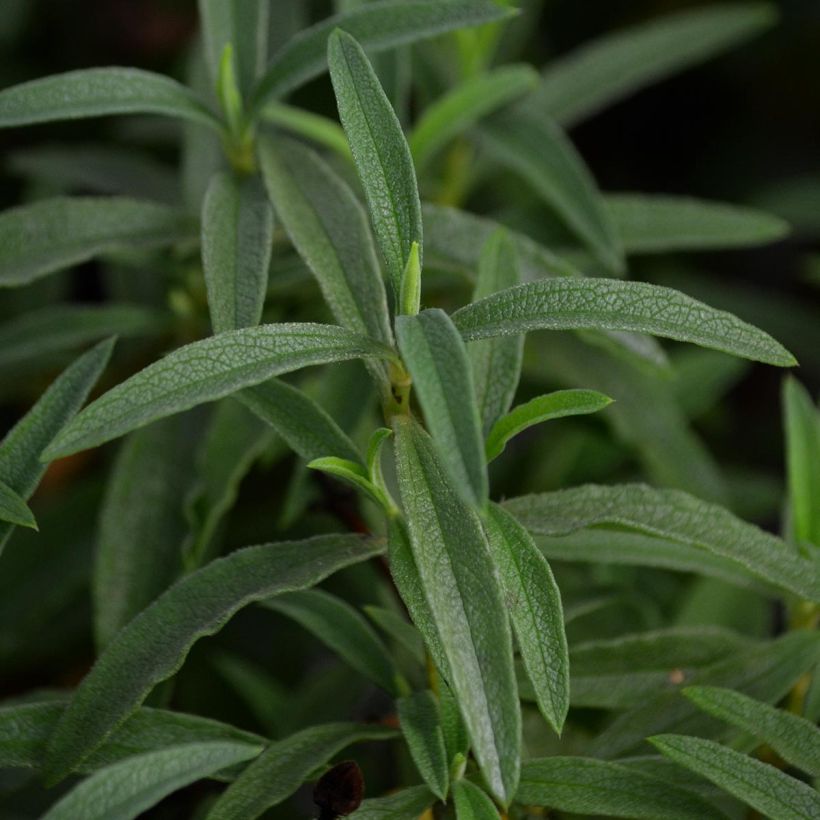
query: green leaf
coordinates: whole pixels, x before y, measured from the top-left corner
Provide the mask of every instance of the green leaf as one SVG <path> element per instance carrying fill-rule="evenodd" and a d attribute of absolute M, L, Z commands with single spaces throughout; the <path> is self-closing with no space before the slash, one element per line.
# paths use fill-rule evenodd
<path fill-rule="evenodd" d="M 363 49 L 350 34 L 337 29 L 328 39 L 328 61 L 339 113 L 364 190 L 376 237 L 396 299 L 400 295 L 403 272 L 414 242 L 418 243 L 420 262 L 423 258 L 421 207 L 412 159 L 398 120 Z"/>
<path fill-rule="evenodd" d="M 582 46 L 565 57 L 550 64 L 545 71 L 539 88 L 526 104 L 547 111 L 564 125 L 571 126 L 643 88 L 736 45 L 772 26 L 777 18 L 776 8 L 770 3 L 748 2 L 744 3 L 716 3 L 664 16 L 609 34 Z"/>
<path fill-rule="evenodd" d="M 508 441 L 531 426 L 545 421 L 568 416 L 594 413 L 607 407 L 612 401 L 609 397 L 593 390 L 562 390 L 534 398 L 524 404 L 517 406 L 494 424 L 487 438 L 485 449 L 488 462 L 502 453 Z"/>
<path fill-rule="evenodd" d="M 783 385 L 782 399 L 785 428 L 789 499 L 791 510 L 791 537 L 799 544 L 810 543 L 820 547 L 820 443 L 820 412 L 815 406 L 807 390 L 793 377 L 787 377 Z"/>
<path fill-rule="evenodd" d="M 627 254 L 634 254 L 690 250 L 703 250 L 754 246 L 775 241 L 789 234 L 789 225 L 779 218 L 753 209 L 683 197 L 629 193 L 625 194 L 610 194 L 605 197 L 606 205 Z"/>
<path fill-rule="evenodd" d="M 424 645 L 418 631 L 402 616 L 390 609 L 374 606 L 364 606 L 363 609 L 370 619 L 387 635 L 406 650 L 420 665 L 424 665 L 425 661 Z"/>
<path fill-rule="evenodd" d="M 156 203 L 119 197 L 55 197 L 12 208 L 0 213 L 0 288 L 25 285 L 48 274 L 89 260 L 106 252 L 121 248 L 151 248 L 167 246 L 196 236 L 196 225 L 189 215 L 180 209 Z"/>
<path fill-rule="evenodd" d="M 342 158 L 348 161 L 352 159 L 346 135 L 341 127 L 335 120 L 300 108 L 274 101 L 265 104 L 259 115 L 262 120 L 270 123 L 285 131 L 302 136 L 334 152 Z"/>
<path fill-rule="evenodd" d="M 483 505 L 488 496 L 488 483 L 481 434 L 481 424 L 474 398 L 475 394 L 466 348 L 446 313 L 439 309 L 431 309 L 414 316 L 399 316 L 396 320 L 396 331 L 400 351 L 411 376 L 429 429 L 457 488 L 469 502 L 479 506 Z"/>
<path fill-rule="evenodd" d="M 504 506 L 533 533 L 559 535 L 590 526 L 624 528 L 697 547 L 735 562 L 766 582 L 807 600 L 820 601 L 820 577 L 816 566 L 798 556 L 782 540 L 740 520 L 723 508 L 700 500 L 681 491 L 654 489 L 642 484 L 613 486 L 588 485 L 558 492 L 527 496 L 509 501 Z"/>
<path fill-rule="evenodd" d="M 199 638 L 215 633 L 242 607 L 270 596 L 312 586 L 339 569 L 377 554 L 383 547 L 380 543 L 346 535 L 330 535 L 297 542 L 284 542 L 245 548 L 212 562 L 202 569 L 188 575 L 168 590 L 117 634 L 77 689 L 50 742 L 45 766 L 50 780 L 55 781 L 70 773 L 110 735 L 143 701 L 156 684 L 172 676 L 181 666 L 191 647 Z"/>
<path fill-rule="evenodd" d="M 169 794 L 200 779 L 208 777 L 227 767 L 246 761 L 258 755 L 263 747 L 223 742 L 212 742 L 197 744 L 187 744 L 162 750 L 149 752 L 121 761 L 101 770 L 75 787 L 43 816 L 44 820 L 74 820 L 81 817 L 85 820 L 131 820 L 156 804 Z"/>
<path fill-rule="evenodd" d="M 305 590 L 278 596 L 263 603 L 265 607 L 280 613 L 294 620 L 327 646 L 354 669 L 389 693 L 395 695 L 399 692 L 398 672 L 385 646 L 364 617 L 346 601 L 322 590 Z"/>
<path fill-rule="evenodd" d="M 386 344 L 392 343 L 386 294 L 366 214 L 347 184 L 316 154 L 295 141 L 281 139 L 276 141 L 266 139 L 261 143 L 260 164 L 271 199 L 295 247 L 315 276 L 336 320 L 348 329 L 365 334 Z"/>
<path fill-rule="evenodd" d="M 0 91 L 0 128 L 19 126 L 55 121 L 124 114 L 156 114 L 189 120 L 216 129 L 222 128 L 219 120 L 199 96 L 169 77 L 138 69 L 113 67 L 82 69 L 26 82 Z"/>
<path fill-rule="evenodd" d="M 349 723 L 337 723 L 313 726 L 272 744 L 250 765 L 239 776 L 220 797 L 207 815 L 207 820 L 253 820 L 267 810 L 285 800 L 317 769 L 350 744 L 366 740 L 381 740 L 396 737 L 396 731 L 380 726 L 366 726 Z"/>
<path fill-rule="evenodd" d="M 498 418 L 508 410 L 513 400 L 520 376 L 523 354 L 524 336 L 515 336 L 504 338 L 483 340 L 473 343 L 468 350 L 483 433 L 485 437 Z M 478 275 L 472 301 L 476 301 L 498 291 L 521 283 L 521 275 L 516 247 L 514 243 L 505 231 L 498 229 L 484 243 L 478 263 Z"/>
<path fill-rule="evenodd" d="M 422 814 L 436 802 L 435 796 L 424 786 L 416 786 L 401 790 L 387 797 L 367 799 L 361 804 L 360 808 L 348 816 L 349 820 L 405 820 L 409 817 L 416 817 Z"/>
<path fill-rule="evenodd" d="M 524 528 L 511 515 L 498 505 L 492 504 L 486 513 L 485 526 L 491 555 L 500 579 L 508 612 L 513 625 L 520 652 L 542 714 L 557 734 L 561 734 L 569 706 L 570 690 L 570 669 L 560 592 L 548 563 Z"/>
<path fill-rule="evenodd" d="M 416 767 L 430 790 L 441 800 L 445 800 L 448 792 L 449 782 L 448 764 L 437 702 L 431 691 L 423 690 L 399 699 L 396 704 L 401 728 Z"/>
<path fill-rule="evenodd" d="M 633 331 L 694 343 L 742 357 L 779 366 L 793 366 L 797 362 L 786 349 L 764 332 L 742 321 L 732 314 L 712 308 L 673 289 L 641 282 L 626 282 L 603 279 L 549 279 L 524 284 L 500 292 L 458 310 L 453 316 L 454 323 L 467 341 L 540 329 L 566 330 L 571 329 L 597 329 Z"/>
<path fill-rule="evenodd" d="M 0 481 L 0 522 L 4 522 L 37 530 L 37 524 L 33 514 L 23 498 L 2 481 Z"/>
<path fill-rule="evenodd" d="M 337 26 L 345 30 L 373 54 L 451 31 L 505 19 L 513 13 L 489 0 L 451 0 L 444 4 L 438 0 L 385 0 L 378 6 L 365 4 L 347 13 L 330 17 L 299 33 L 276 53 L 259 83 L 254 96 L 254 108 L 258 109 L 268 98 L 281 96 L 324 72 L 327 68 L 326 51 L 329 36 Z"/>
<path fill-rule="evenodd" d="M 415 316 L 419 313 L 421 300 L 421 267 L 419 243 L 414 241 L 411 245 L 410 253 L 406 262 L 401 281 L 401 290 L 398 301 L 398 312 L 405 315 Z"/>
<path fill-rule="evenodd" d="M 426 108 L 416 123 L 409 139 L 409 146 L 417 169 L 421 169 L 451 140 L 488 115 L 505 106 L 535 87 L 538 76 L 530 65 L 503 66 L 467 79 Z"/>
<path fill-rule="evenodd" d="M 772 820 L 805 820 L 820 815 L 820 794 L 806 784 L 785 774 L 772 766 L 706 739 L 676 735 L 660 735 L 650 738 L 650 742 L 672 760 L 706 778 Z"/>
<path fill-rule="evenodd" d="M 683 693 L 701 709 L 762 740 L 787 762 L 815 776 L 820 775 L 820 729 L 809 721 L 799 716 L 757 701 L 738 692 L 723 688 L 696 686 L 685 689 Z"/>
<path fill-rule="evenodd" d="M 449 682 L 460 705 L 478 763 L 494 795 L 505 805 L 513 798 L 518 780 L 521 723 L 513 668 L 511 635 L 490 554 L 477 515 L 459 498 L 428 436 L 412 419 L 398 417 L 394 420 L 398 478 L 415 561 L 449 666 Z"/>
<path fill-rule="evenodd" d="M 469 781 L 463 779 L 456 781 L 453 785 L 453 796 L 456 816 L 456 820 L 498 820 L 500 816 L 493 802 L 480 788 Z"/>
<path fill-rule="evenodd" d="M 623 250 L 619 238 L 594 179 L 570 141 L 557 125 L 543 113 L 528 106 L 504 112 L 485 121 L 477 129 L 481 144 L 486 147 L 493 158 L 523 178 L 605 267 L 615 273 L 624 272 Z"/>
<path fill-rule="evenodd" d="M 257 325 L 261 317 L 267 286 L 274 224 L 273 213 L 263 186 L 257 178 L 251 177 L 239 182 L 229 173 L 219 173 L 212 178 L 203 203 L 202 222 L 202 258 L 212 326 L 215 333 Z"/>
<path fill-rule="evenodd" d="M 0 444 L 0 480 L 25 501 L 31 497 L 47 467 L 41 460 L 42 452 L 80 408 L 108 362 L 115 340 L 109 339 L 99 344 L 81 356 L 60 375 L 41 396 L 32 408 L 6 435 Z M 0 522 L 0 554 L 13 528 L 13 524 Z"/>
<path fill-rule="evenodd" d="M 528 760 L 522 767 L 521 781 L 516 798 L 519 802 L 578 814 L 653 820 L 661 817 L 665 820 L 703 820 L 707 818 L 719 818 L 724 816 L 695 794 L 640 772 L 611 762 L 581 757 L 556 757 Z"/>
<path fill-rule="evenodd" d="M 125 433 L 159 419 L 226 396 L 279 375 L 308 366 L 358 358 L 390 358 L 394 353 L 378 343 L 339 327 L 306 323 L 282 323 L 228 331 L 177 349 L 115 387 L 94 402 L 63 430 L 46 454 L 48 458 L 60 457 L 107 442 Z"/>

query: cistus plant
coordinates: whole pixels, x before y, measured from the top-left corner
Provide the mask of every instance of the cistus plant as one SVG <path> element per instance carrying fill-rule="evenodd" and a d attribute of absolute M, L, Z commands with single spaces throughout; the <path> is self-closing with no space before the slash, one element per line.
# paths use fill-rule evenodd
<path fill-rule="evenodd" d="M 525 46 L 532 17 L 492 0 L 344 0 L 334 16 L 311 23 L 299 1 L 200 0 L 201 34 L 190 60 L 190 85 L 134 68 L 93 68 L 25 82 L 0 91 L 0 127 L 11 128 L 69 119 L 152 114 L 183 121 L 179 175 L 144 151 L 52 144 L 20 151 L 10 164 L 32 182 L 31 199 L 0 214 L 3 398 L 50 382 L 0 444 L 1 665 L 22 678 L 56 658 L 61 674 L 23 686 L 0 709 L 0 791 L 13 817 L 82 818 L 174 817 L 518 818 L 571 815 L 702 820 L 709 817 L 819 818 L 820 669 L 820 416 L 808 392 L 791 376 L 783 383 L 788 498 L 782 538 L 748 523 L 716 464 L 688 425 L 700 406 L 716 403 L 745 360 L 792 368 L 793 354 L 764 331 L 672 288 L 625 278 L 638 254 L 751 246 L 783 237 L 786 224 L 760 211 L 674 196 L 602 193 L 564 131 L 640 87 L 741 42 L 776 22 L 767 4 L 713 4 L 615 32 L 542 69 L 511 61 Z M 284 101 L 313 80 L 335 96 L 336 115 Z M 576 483 L 555 464 L 583 447 L 600 483 Z M 91 304 L 71 299 L 67 269 L 97 282 Z M 155 120 L 133 120 L 124 140 L 158 134 Z M 783 615 L 777 634 L 751 625 L 774 606 Z M 534 425 L 557 419 L 554 435 L 545 446 Z"/>

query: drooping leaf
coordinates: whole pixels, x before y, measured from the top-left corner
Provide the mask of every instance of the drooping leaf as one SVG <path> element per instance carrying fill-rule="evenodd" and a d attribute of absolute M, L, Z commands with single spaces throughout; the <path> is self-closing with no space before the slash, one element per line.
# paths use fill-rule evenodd
<path fill-rule="evenodd" d="M 25 501 L 30 497 L 45 472 L 46 466 L 41 460 L 41 454 L 64 426 L 80 408 L 108 362 L 115 340 L 110 339 L 99 344 L 81 356 L 60 375 L 42 395 L 34 406 L 6 435 L 0 444 L 0 480 Z M 0 522 L 0 554 L 13 528 L 13 524 Z"/>
<path fill-rule="evenodd" d="M 257 325 L 261 317 L 267 285 L 274 223 L 272 210 L 263 186 L 257 178 L 252 177 L 239 181 L 228 173 L 219 173 L 212 178 L 203 202 L 202 225 L 202 258 L 212 326 L 215 333 Z"/>
<path fill-rule="evenodd" d="M 306 323 L 282 323 L 229 331 L 179 348 L 112 389 L 94 402 L 63 430 L 46 454 L 48 458 L 60 457 L 101 444 L 127 432 L 159 419 L 259 384 L 272 377 L 307 366 L 357 358 L 389 358 L 393 352 L 378 343 L 339 327 Z"/>
<path fill-rule="evenodd" d="M 466 341 L 539 329 L 600 329 L 630 331 L 649 334 L 697 344 L 754 360 L 787 367 L 796 363 L 792 355 L 766 333 L 742 321 L 732 314 L 714 309 L 672 289 L 640 282 L 626 282 L 603 279 L 568 279 L 564 278 L 527 283 L 500 292 L 458 310 L 452 318 Z"/>
<path fill-rule="evenodd" d="M 151 248 L 167 246 L 196 235 L 196 226 L 189 215 L 177 208 L 152 202 L 135 200 L 122 197 L 55 197 L 12 208 L 0 213 L 0 287 L 26 285 L 45 275 L 80 263 L 117 248 Z"/>
<path fill-rule="evenodd" d="M 423 690 L 397 700 L 397 708 L 400 724 L 414 762 L 425 783 L 439 799 L 445 800 L 448 792 L 449 782 L 448 764 L 437 702 L 430 690 Z"/>
<path fill-rule="evenodd" d="M 414 242 L 418 243 L 421 261 L 423 256 L 421 207 L 412 159 L 398 119 L 373 69 L 361 47 L 351 35 L 343 31 L 335 31 L 328 40 L 328 61 L 339 113 L 364 190 L 376 237 L 396 300 L 401 292 L 402 276 Z"/>
<path fill-rule="evenodd" d="M 546 421 L 567 416 L 593 413 L 603 409 L 611 403 L 612 399 L 596 391 L 586 390 L 562 390 L 534 398 L 525 404 L 519 405 L 496 422 L 488 434 L 485 448 L 488 461 L 501 454 L 509 440 L 531 426 Z"/>
<path fill-rule="evenodd" d="M 465 346 L 447 314 L 439 309 L 429 309 L 415 316 L 397 316 L 396 329 L 399 348 L 410 374 L 429 429 L 459 492 L 474 505 L 482 506 L 487 497 L 488 483 L 481 434 L 481 425 L 475 401 L 471 370 Z"/>
<path fill-rule="evenodd" d="M 247 767 L 220 797 L 207 815 L 207 820 L 252 820 L 290 796 L 318 768 L 347 746 L 360 741 L 389 739 L 396 736 L 395 730 L 376 725 L 368 726 L 349 723 L 337 723 L 312 726 L 289 737 L 271 744 L 251 765 Z"/>
<path fill-rule="evenodd" d="M 457 820 L 497 820 L 500 816 L 497 809 L 488 795 L 477 786 L 464 778 L 453 783 L 453 798 Z"/>
<path fill-rule="evenodd" d="M 54 121 L 123 114 L 156 114 L 189 120 L 216 129 L 221 129 L 220 121 L 198 95 L 169 77 L 139 69 L 112 67 L 83 69 L 29 81 L 0 91 L 0 128 L 34 124 Z"/>
<path fill-rule="evenodd" d="M 426 786 L 413 786 L 399 791 L 387 797 L 366 799 L 357 810 L 347 817 L 351 820 L 405 820 L 409 817 L 416 817 L 422 814 L 437 800 Z"/>
<path fill-rule="evenodd" d="M 498 505 L 492 504 L 486 513 L 485 524 L 491 554 L 500 578 L 506 604 L 514 629 L 521 655 L 542 714 L 560 736 L 569 706 L 570 688 L 570 668 L 560 592 L 548 563 L 525 530 L 515 518 Z"/>
<path fill-rule="evenodd" d="M 820 815 L 820 793 L 806 784 L 785 774 L 774 767 L 707 739 L 670 734 L 651 737 L 650 742 L 669 758 L 713 782 L 748 805 L 774 820 L 802 820 Z"/>
<path fill-rule="evenodd" d="M 33 514 L 23 498 L 4 482 L 0 481 L 0 522 L 20 526 L 37 529 L 36 521 Z"/>
<path fill-rule="evenodd" d="M 460 499 L 433 446 L 433 442 L 415 421 L 397 416 L 394 422 L 399 484 L 415 561 L 448 664 L 449 683 L 459 701 L 477 759 L 492 792 L 506 805 L 515 793 L 518 776 L 521 726 L 512 661 L 511 635 L 489 552 L 477 515 Z"/>
<path fill-rule="evenodd" d="M 227 742 L 211 742 L 198 744 L 188 744 L 144 753 L 104 768 L 76 786 L 43 816 L 44 820 L 74 820 L 81 817 L 85 820 L 132 820 L 173 792 L 195 781 L 215 774 L 221 770 L 257 756 L 263 747 Z"/>
<path fill-rule="evenodd" d="M 298 542 L 286 542 L 249 547 L 212 562 L 202 569 L 188 575 L 168 590 L 117 634 L 77 690 L 51 739 L 46 764 L 49 779 L 56 780 L 71 772 L 109 736 L 142 702 L 154 686 L 177 672 L 195 640 L 217 631 L 243 606 L 270 596 L 311 586 L 343 567 L 371 557 L 384 547 L 379 542 L 348 535 L 329 535 Z"/>

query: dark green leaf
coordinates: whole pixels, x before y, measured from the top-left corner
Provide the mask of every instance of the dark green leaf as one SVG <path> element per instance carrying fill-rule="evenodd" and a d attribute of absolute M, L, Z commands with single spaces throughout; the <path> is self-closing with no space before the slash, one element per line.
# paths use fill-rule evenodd
<path fill-rule="evenodd" d="M 498 820 L 500 816 L 492 801 L 480 788 L 469 781 L 464 779 L 456 781 L 453 785 L 453 796 L 456 815 L 456 820 Z"/>
<path fill-rule="evenodd" d="M 400 724 L 412 757 L 420 774 L 433 793 L 442 800 L 446 799 L 449 783 L 448 764 L 437 702 L 431 691 L 423 690 L 397 700 L 397 708 Z"/>
<path fill-rule="evenodd" d="M 4 482 L 0 481 L 0 521 L 9 524 L 31 528 L 37 530 L 37 525 L 34 516 L 23 498 L 22 498 Z"/>
<path fill-rule="evenodd" d="M 413 658 L 421 665 L 425 663 L 424 645 L 418 631 L 401 615 L 388 608 L 373 606 L 364 606 L 363 609 L 368 616 L 383 632 L 408 651 Z"/>
<path fill-rule="evenodd" d="M 349 820 L 405 820 L 409 817 L 417 817 L 436 802 L 435 796 L 424 786 L 415 786 L 397 792 L 387 797 L 368 799 L 363 802 L 359 809 L 349 816 Z"/>

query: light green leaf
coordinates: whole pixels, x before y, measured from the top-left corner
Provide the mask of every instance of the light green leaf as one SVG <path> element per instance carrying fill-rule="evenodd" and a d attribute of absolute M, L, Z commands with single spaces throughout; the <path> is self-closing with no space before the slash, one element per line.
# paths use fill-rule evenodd
<path fill-rule="evenodd" d="M 416 817 L 424 813 L 436 800 L 434 795 L 424 786 L 416 786 L 401 790 L 387 797 L 367 799 L 361 804 L 360 808 L 348 816 L 349 820 L 405 820 L 409 817 Z"/>
<path fill-rule="evenodd" d="M 535 87 L 538 76 L 532 67 L 525 65 L 511 65 L 500 67 L 468 79 L 431 104 L 418 119 L 409 138 L 409 146 L 417 169 L 421 169 L 452 139 L 483 118 L 513 101 Z"/>
<path fill-rule="evenodd" d="M 804 783 L 785 774 L 772 766 L 706 739 L 676 735 L 659 735 L 651 738 L 650 742 L 670 759 L 706 778 L 772 820 L 804 820 L 820 815 L 820 793 Z"/>
<path fill-rule="evenodd" d="M 456 820 L 497 820 L 500 816 L 491 799 L 477 786 L 467 780 L 462 779 L 453 783 L 453 796 L 456 815 Z"/>
<path fill-rule="evenodd" d="M 254 176 L 238 182 L 230 173 L 219 173 L 212 178 L 203 202 L 202 223 L 202 259 L 212 327 L 215 333 L 257 325 L 261 317 L 267 288 L 274 222 L 273 213 L 263 186 Z"/>
<path fill-rule="evenodd" d="M 511 515 L 498 505 L 492 504 L 486 513 L 485 526 L 491 555 L 500 579 L 508 612 L 513 625 L 519 648 L 528 676 L 534 687 L 537 702 L 544 717 L 560 736 L 569 706 L 570 690 L 570 668 L 560 592 L 548 563 L 527 532 Z"/>
<path fill-rule="evenodd" d="M 612 399 L 596 391 L 588 390 L 563 390 L 537 397 L 515 408 L 497 421 L 493 426 L 487 438 L 485 448 L 488 462 L 502 453 L 508 441 L 531 426 L 546 421 L 567 416 L 593 413 L 603 409 L 611 403 Z"/>
<path fill-rule="evenodd" d="M 475 394 L 467 351 L 459 335 L 446 313 L 439 309 L 431 309 L 414 316 L 399 316 L 396 320 L 396 332 L 400 350 L 411 376 L 429 429 L 459 492 L 471 503 L 480 506 L 487 500 L 488 484 L 481 434 L 481 424 L 474 398 Z"/>
<path fill-rule="evenodd" d="M 437 0 L 385 0 L 378 5 L 366 4 L 345 14 L 332 16 L 299 33 L 275 54 L 257 87 L 254 97 L 254 108 L 258 109 L 268 98 L 281 96 L 326 71 L 326 49 L 329 35 L 337 27 L 344 29 L 372 54 L 451 31 L 505 19 L 513 13 L 489 0 L 451 0 L 445 4 Z"/>
<path fill-rule="evenodd" d="M 0 481 L 0 522 L 37 529 L 37 524 L 33 514 L 23 498 L 2 481 Z"/>
<path fill-rule="evenodd" d="M 344 600 L 322 590 L 305 590 L 278 596 L 262 603 L 265 607 L 280 613 L 294 620 L 325 644 L 349 665 L 390 694 L 396 695 L 399 691 L 398 672 L 386 648 L 371 626 L 357 610 Z"/>
<path fill-rule="evenodd" d="M 339 327 L 306 323 L 282 323 L 230 331 L 180 347 L 109 391 L 86 408 L 61 434 L 48 450 L 46 457 L 57 458 L 101 444 L 153 421 L 223 397 L 263 382 L 272 377 L 308 366 L 358 358 L 390 358 L 394 353 L 378 343 Z"/>
<path fill-rule="evenodd" d="M 33 407 L 6 435 L 0 443 L 0 480 L 25 501 L 30 498 L 47 468 L 41 460 L 42 452 L 80 408 L 108 362 L 115 340 L 109 339 L 99 344 L 81 356 L 60 375 L 41 396 Z M 13 524 L 0 522 L 0 554 L 13 528 Z"/>
<path fill-rule="evenodd" d="M 673 289 L 641 282 L 625 282 L 606 279 L 549 279 L 524 284 L 500 292 L 458 310 L 452 318 L 466 341 L 542 329 L 564 330 L 573 329 L 597 329 L 635 331 L 697 344 L 749 359 L 787 367 L 796 364 L 794 357 L 781 345 L 766 333 L 742 321 L 732 314 L 712 308 Z"/>
<path fill-rule="evenodd" d="M 623 250 L 619 238 L 594 179 L 570 141 L 557 125 L 546 115 L 528 106 L 504 112 L 485 121 L 477 129 L 481 144 L 488 149 L 491 156 L 507 168 L 519 174 L 607 269 L 615 273 L 624 272 Z"/>
<path fill-rule="evenodd" d="M 46 122 L 112 115 L 133 114 L 156 114 L 185 119 L 217 129 L 221 129 L 221 123 L 200 97 L 171 78 L 139 69 L 113 67 L 83 69 L 29 81 L 0 91 L 0 128 L 27 125 Z"/>
<path fill-rule="evenodd" d="M 414 555 L 421 581 L 449 666 L 449 683 L 460 704 L 476 758 L 491 790 L 506 805 L 514 796 L 518 778 L 521 723 L 513 668 L 511 635 L 490 554 L 477 515 L 459 498 L 428 436 L 412 419 L 397 417 L 394 421 L 399 485 Z"/>
<path fill-rule="evenodd" d="M 413 242 L 418 242 L 420 262 L 423 258 L 421 207 L 412 159 L 398 119 L 374 71 L 361 47 L 350 34 L 340 30 L 333 32 L 328 41 L 328 61 L 339 113 L 364 190 L 377 241 L 383 257 L 395 299 L 399 298 L 403 273 Z"/>
<path fill-rule="evenodd" d="M 605 195 L 606 205 L 627 254 L 634 254 L 688 250 L 700 250 L 745 247 L 773 242 L 786 236 L 790 230 L 788 224 L 779 218 L 753 209 L 684 197 L 632 193 Z"/>
<path fill-rule="evenodd" d="M 116 763 L 99 771 L 75 787 L 43 816 L 43 820 L 75 820 L 81 816 L 84 820 L 132 820 L 173 792 L 200 779 L 210 776 L 229 766 L 246 761 L 258 755 L 263 747 L 225 742 L 212 742 L 197 744 L 188 744 L 145 753 Z"/>
<path fill-rule="evenodd" d="M 540 87 L 526 104 L 547 111 L 566 127 L 575 124 L 650 84 L 709 58 L 748 39 L 773 25 L 778 13 L 770 3 L 748 2 L 744 3 L 716 3 L 657 18 L 604 36 L 587 44 L 546 67 Z"/>
<path fill-rule="evenodd" d="M 696 686 L 685 689 L 683 693 L 701 709 L 762 740 L 787 762 L 815 776 L 820 775 L 820 729 L 809 721 L 799 716 L 760 702 L 730 689 Z"/>
<path fill-rule="evenodd" d="M 635 770 L 611 762 L 581 757 L 556 757 L 528 760 L 522 767 L 521 781 L 516 798 L 520 802 L 588 816 L 597 815 L 652 820 L 704 820 L 708 818 L 719 818 L 724 816 L 695 794 Z"/>
<path fill-rule="evenodd" d="M 386 344 L 392 343 L 386 294 L 366 214 L 347 184 L 314 152 L 292 140 L 263 140 L 260 151 L 260 164 L 271 199 L 295 247 L 315 276 L 336 320 L 348 329 L 365 334 Z"/>
<path fill-rule="evenodd" d="M 799 557 L 781 540 L 739 519 L 723 508 L 697 499 L 681 491 L 654 489 L 644 485 L 635 484 L 615 486 L 587 485 L 567 490 L 523 497 L 506 502 L 505 507 L 532 532 L 547 535 L 558 535 L 593 526 L 624 528 L 697 547 L 735 562 L 766 582 L 807 600 L 820 601 L 820 579 L 817 566 Z"/>
<path fill-rule="evenodd" d="M 357 462 L 342 458 L 334 457 L 324 457 L 315 459 L 308 463 L 307 468 L 319 470 L 339 478 L 369 496 L 374 502 L 385 510 L 391 509 L 391 504 L 381 490 L 372 483 L 366 470 Z"/>
<path fill-rule="evenodd" d="M 339 569 L 378 554 L 384 546 L 378 542 L 347 535 L 326 535 L 304 541 L 267 544 L 238 550 L 188 575 L 168 590 L 117 634 L 77 689 L 50 742 L 45 766 L 50 780 L 55 781 L 70 773 L 110 735 L 143 701 L 156 684 L 172 676 L 181 666 L 191 647 L 199 638 L 215 633 L 242 607 L 267 597 L 312 586 Z"/>
<path fill-rule="evenodd" d="M 121 248 L 153 248 L 167 246 L 196 236 L 196 225 L 189 215 L 180 209 L 156 203 L 117 197 L 55 197 L 12 208 L 0 213 L 0 287 L 26 285 L 45 275 L 86 261 L 106 252 Z"/>
<path fill-rule="evenodd" d="M 297 107 L 274 101 L 267 102 L 259 114 L 261 119 L 272 124 L 285 131 L 302 136 L 334 152 L 342 158 L 348 161 L 352 159 L 346 135 L 338 122 L 327 117 Z"/>
<path fill-rule="evenodd" d="M 423 690 L 399 699 L 396 704 L 401 728 L 416 767 L 430 790 L 441 800 L 445 800 L 448 792 L 449 782 L 448 764 L 437 702 L 431 691 Z"/>
<path fill-rule="evenodd" d="M 289 737 L 271 744 L 251 765 L 246 768 L 221 796 L 207 815 L 207 820 L 253 820 L 271 807 L 280 803 L 292 794 L 311 774 L 344 748 L 359 741 L 389 739 L 396 736 L 396 731 L 380 726 L 367 726 L 348 723 L 337 723 L 312 726 Z"/>
<path fill-rule="evenodd" d="M 406 649 L 413 658 L 422 666 L 425 662 L 424 645 L 419 633 L 403 616 L 388 608 L 373 606 L 364 606 L 363 609 L 368 616 L 381 630 L 398 644 Z"/>

